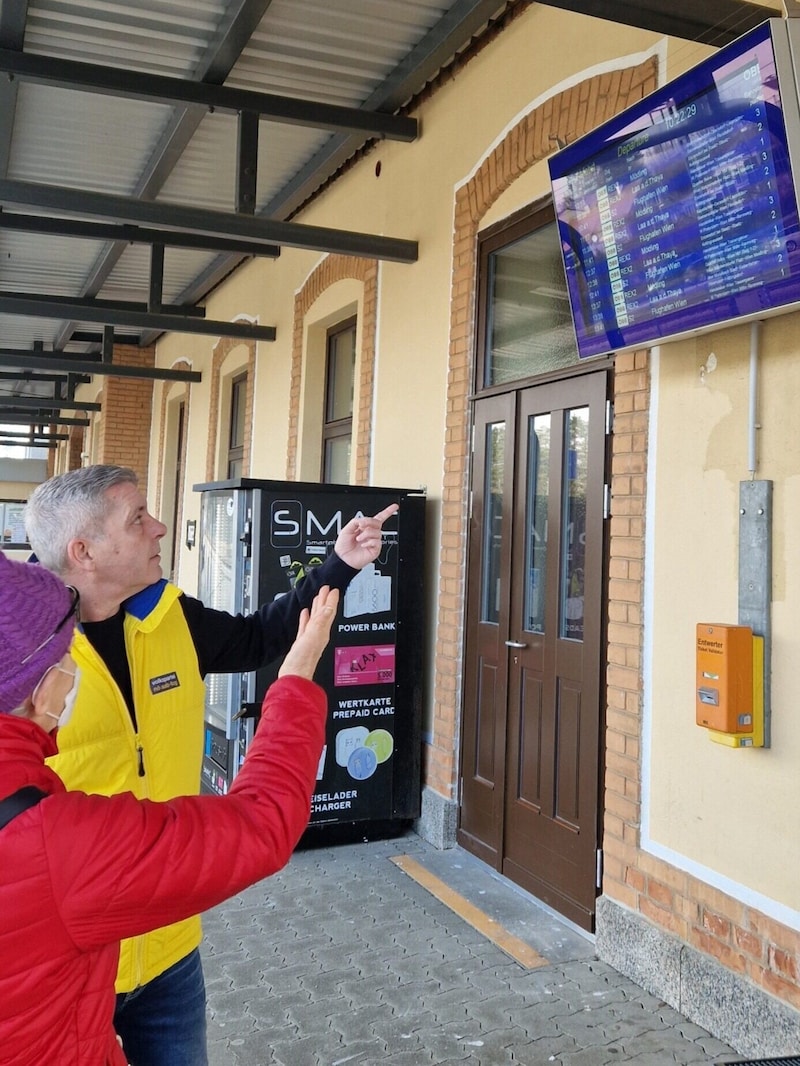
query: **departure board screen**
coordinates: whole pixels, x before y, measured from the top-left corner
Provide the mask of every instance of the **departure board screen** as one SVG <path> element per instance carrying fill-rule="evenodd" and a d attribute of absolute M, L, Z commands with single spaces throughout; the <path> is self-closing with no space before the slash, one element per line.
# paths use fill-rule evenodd
<path fill-rule="evenodd" d="M 771 20 L 551 158 L 550 169 L 556 213 L 579 352 L 583 358 L 652 343 L 741 318 L 773 313 L 800 300 L 800 241 L 796 195 L 788 151 L 786 125 L 771 29 L 776 20 Z"/>

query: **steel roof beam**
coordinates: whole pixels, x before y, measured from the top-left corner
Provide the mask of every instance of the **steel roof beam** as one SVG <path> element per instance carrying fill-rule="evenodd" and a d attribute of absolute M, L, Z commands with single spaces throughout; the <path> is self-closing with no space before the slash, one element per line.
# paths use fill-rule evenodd
<path fill-rule="evenodd" d="M 94 402 L 80 402 L 73 400 L 65 400 L 52 398 L 19 396 L 13 396 L 5 394 L 0 394 L 0 411 L 4 408 L 12 409 L 17 408 L 32 408 L 42 411 L 54 410 L 101 411 L 101 404 Z"/>
<path fill-rule="evenodd" d="M 414 241 L 290 222 L 277 221 L 263 217 L 164 203 L 152 202 L 116 195 L 82 191 L 60 186 L 15 180 L 3 179 L 0 183 L 0 204 L 15 204 L 82 215 L 116 219 L 120 221 L 146 224 L 186 232 L 225 236 L 229 234 L 251 240 L 271 241 L 285 246 L 409 263 L 418 259 L 418 243 Z"/>
<path fill-rule="evenodd" d="M 79 343 L 97 345 L 101 345 L 105 339 L 102 331 L 76 330 L 71 336 L 68 343 Z M 137 347 L 140 346 L 140 339 L 139 334 L 127 333 L 122 333 L 115 331 L 113 335 L 113 340 L 115 345 L 121 345 Z M 65 355 L 70 355 L 74 353 L 64 352 Z M 54 350 L 57 350 L 57 346 L 54 346 Z"/>
<path fill-rule="evenodd" d="M 0 52 L 0 70 L 22 80 L 64 88 L 148 101 L 161 104 L 201 106 L 209 111 L 237 114 L 248 111 L 272 122 L 330 130 L 356 132 L 370 136 L 409 142 L 416 138 L 419 126 L 416 119 L 326 103 L 214 85 L 204 82 L 134 72 L 130 70 L 30 54 L 4 48 Z"/>
<path fill-rule="evenodd" d="M 92 423 L 86 418 L 72 418 L 63 416 L 49 415 L 36 418 L 30 413 L 20 413 L 3 410 L 0 420 L 5 424 L 19 424 L 43 426 L 52 425 L 83 427 L 87 427 Z"/>
<path fill-rule="evenodd" d="M 98 361 L 73 359 L 68 353 L 59 352 L 35 354 L 0 347 L 0 366 L 16 367 L 20 369 L 60 370 L 78 374 L 137 378 L 141 379 L 198 382 L 203 379 L 199 371 L 184 371 L 158 367 L 142 367 Z"/>
<path fill-rule="evenodd" d="M 77 299 L 83 299 L 87 307 L 103 311 L 115 312 L 121 307 L 127 310 L 138 312 L 148 311 L 148 304 L 132 301 L 122 301 L 93 297 L 82 298 L 58 296 L 48 294 L 44 298 L 60 303 L 70 304 Z M 186 318 L 201 319 L 205 318 L 205 308 L 194 304 L 174 304 L 163 306 L 160 312 L 180 318 Z M 0 296 L 13 296 L 26 294 L 8 291 L 0 291 Z"/>
<path fill-rule="evenodd" d="M 248 44 L 271 5 L 272 0 L 226 0 L 223 19 L 217 27 L 214 37 L 208 46 L 201 61 L 196 67 L 193 73 L 193 80 L 222 85 L 226 78 Z"/>
<path fill-rule="evenodd" d="M 76 237 L 99 241 L 118 241 L 127 244 L 139 243 L 153 245 L 161 244 L 170 247 L 234 253 L 278 259 L 281 247 L 257 241 L 238 240 L 216 236 L 212 237 L 204 234 L 153 229 L 132 225 L 93 222 L 81 219 L 55 218 L 46 216 L 18 214 L 0 210 L 0 229 L 9 229 L 26 232 Z"/>
<path fill-rule="evenodd" d="M 192 80 L 221 86 L 235 65 L 270 6 L 271 0 L 230 0 L 213 39 L 192 72 Z M 137 199 L 155 200 L 176 166 L 207 113 L 205 107 L 176 107 L 165 124 L 155 147 L 146 161 L 131 194 Z M 124 252 L 126 245 L 116 241 L 101 252 L 82 286 L 81 295 L 93 296 L 100 291 Z M 75 329 L 75 323 L 68 322 L 62 325 L 57 335 L 55 347 L 63 347 Z"/>
<path fill-rule="evenodd" d="M 64 441 L 69 440 L 69 434 L 49 434 L 29 433 L 6 431 L 0 429 L 0 440 L 10 443 L 28 444 L 32 446 L 45 446 L 47 445 L 39 442 Z"/>
<path fill-rule="evenodd" d="M 8 171 L 9 157 L 16 111 L 18 84 L 15 79 L 0 79 L 0 177 L 5 177 Z M 7 50 L 22 50 L 23 46 L 28 7 L 28 0 L 18 0 L 14 4 L 0 1 L 0 46 Z"/>
<path fill-rule="evenodd" d="M 0 292 L 0 314 L 61 319 L 68 315 L 73 320 L 134 327 L 141 330 L 152 329 L 157 331 L 235 337 L 252 340 L 274 341 L 276 333 L 275 328 L 244 322 L 233 322 L 199 319 L 177 314 L 156 313 L 138 310 L 136 305 L 107 301 L 99 302 L 89 298 L 84 299 L 37 294 Z"/>
<path fill-rule="evenodd" d="M 69 375 L 56 373 L 50 374 L 38 374 L 31 371 L 18 372 L 8 371 L 0 371 L 0 380 L 12 380 L 23 383 L 67 384 Z M 86 383 L 89 379 L 84 375 L 79 375 L 82 379 L 81 383 Z M 0 354 L 4 351 L 0 348 Z M 24 354 L 33 354 L 27 352 Z M 12 350 L 5 350 L 7 352 Z"/>
<path fill-rule="evenodd" d="M 432 78 L 448 60 L 458 53 L 486 23 L 504 9 L 504 0 L 457 0 L 392 72 L 362 104 L 366 109 L 393 111 L 402 106 Z M 256 216 L 286 219 L 369 139 L 361 136 L 339 132 L 333 134 L 319 150 Z M 243 256 L 220 254 L 184 289 L 180 299 L 190 302 L 200 299 L 230 273 L 242 260 Z M 155 337 L 148 335 L 142 339 L 151 342 Z"/>
<path fill-rule="evenodd" d="M 776 13 L 757 4 L 739 0 L 709 0 L 701 6 L 693 0 L 572 0 L 542 0 L 545 4 L 637 26 L 691 39 L 710 40 L 716 34 L 714 43 L 722 44 Z M 497 0 L 457 0 L 430 31 L 363 103 L 364 109 L 393 111 L 404 104 L 480 31 L 483 26 L 502 11 L 505 5 Z M 365 139 L 339 132 L 333 135 L 259 213 L 275 218 L 285 218 L 296 210 L 364 144 Z M 221 254 L 178 295 L 181 301 L 191 302 L 200 299 L 230 273 L 243 257 Z M 685 17 L 676 18 L 676 7 L 684 17 L 689 10 L 698 21 L 691 26 Z M 659 16 L 668 28 L 656 24 Z M 148 335 L 142 339 L 150 343 L 154 338 Z M 739 16 L 747 21 L 739 24 Z"/>
<path fill-rule="evenodd" d="M 424 37 L 364 102 L 364 108 L 394 110 L 404 104 L 416 93 L 455 55 L 463 48 L 482 27 L 505 7 L 504 0 L 456 0 Z M 333 136 L 279 192 L 263 209 L 264 214 L 273 217 L 285 217 L 299 206 L 364 143 L 365 139 L 339 132 Z"/>
<path fill-rule="evenodd" d="M 546 6 L 550 6 L 696 42 L 706 43 L 719 47 L 729 43 L 770 17 L 779 17 L 782 12 L 747 0 L 705 0 L 701 5 L 695 0 L 670 0 L 669 4 L 661 0 L 539 0 Z"/>

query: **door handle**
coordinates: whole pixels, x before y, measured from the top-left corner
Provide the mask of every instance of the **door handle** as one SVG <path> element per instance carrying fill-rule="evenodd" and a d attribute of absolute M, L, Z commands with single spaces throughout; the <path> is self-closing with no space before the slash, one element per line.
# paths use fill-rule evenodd
<path fill-rule="evenodd" d="M 528 647 L 527 643 L 509 640 L 505 640 L 505 644 L 507 647 L 520 649 Z"/>

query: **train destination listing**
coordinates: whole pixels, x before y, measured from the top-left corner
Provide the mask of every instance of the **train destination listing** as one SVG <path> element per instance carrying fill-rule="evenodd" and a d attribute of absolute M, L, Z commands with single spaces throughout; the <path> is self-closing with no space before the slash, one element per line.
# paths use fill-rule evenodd
<path fill-rule="evenodd" d="M 583 164 L 553 181 L 557 218 L 580 354 L 597 354 L 703 327 L 738 315 L 756 312 L 770 283 L 782 302 L 798 298 L 797 273 L 798 219 L 771 42 L 768 37 L 714 72 L 712 82 L 702 91 L 691 85 L 691 98 L 665 97 L 613 137 L 606 138 Z"/>

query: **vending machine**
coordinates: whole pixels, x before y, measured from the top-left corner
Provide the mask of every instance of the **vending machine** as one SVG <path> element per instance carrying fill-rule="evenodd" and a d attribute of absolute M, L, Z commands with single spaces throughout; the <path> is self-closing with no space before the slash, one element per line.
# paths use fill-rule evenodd
<path fill-rule="evenodd" d="M 394 502 L 400 511 L 384 524 L 382 554 L 355 577 L 341 600 L 329 643 L 314 678 L 328 694 L 329 710 L 326 743 L 319 765 L 307 838 L 327 827 L 384 830 L 419 816 L 423 655 L 423 607 L 424 493 L 414 490 L 245 479 L 195 485 L 201 494 L 199 596 L 207 606 L 235 613 L 251 614 L 259 605 L 285 595 L 331 552 L 340 530 L 352 517 L 375 514 Z M 277 675 L 279 661 L 251 673 L 209 675 L 206 679 L 205 739 L 202 788 L 206 792 L 224 794 L 240 768 L 256 726 L 264 693 Z"/>

